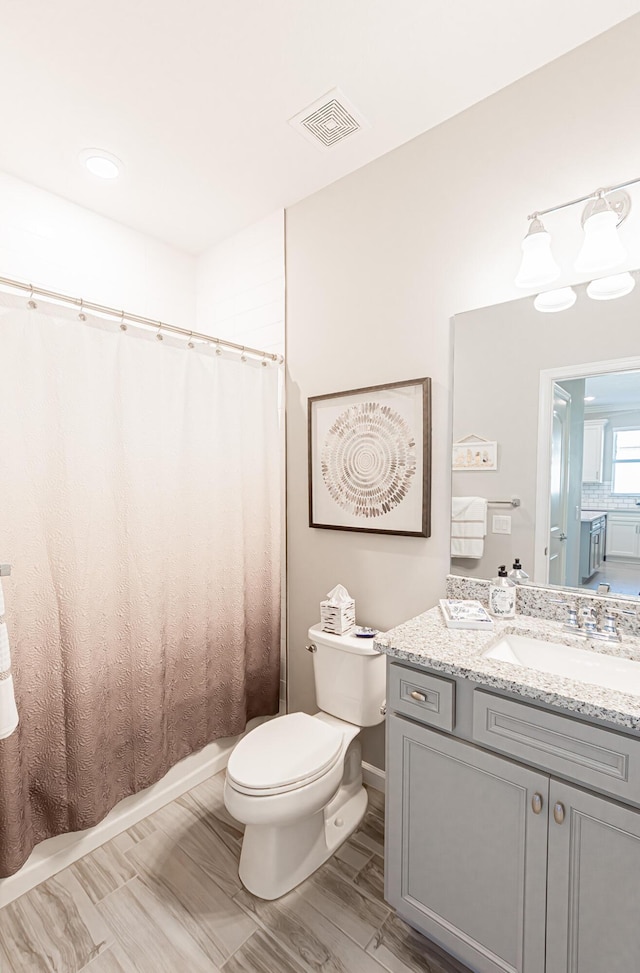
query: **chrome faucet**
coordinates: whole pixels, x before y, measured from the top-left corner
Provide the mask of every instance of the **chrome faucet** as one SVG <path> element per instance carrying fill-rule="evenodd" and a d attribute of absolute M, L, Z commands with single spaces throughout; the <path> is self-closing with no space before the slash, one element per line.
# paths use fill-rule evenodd
<path fill-rule="evenodd" d="M 586 607 L 581 610 L 582 625 L 581 627 L 584 635 L 588 638 L 592 638 L 601 637 L 598 628 L 596 610 L 592 607 Z"/>
<path fill-rule="evenodd" d="M 585 638 L 598 640 L 611 643 L 618 643 L 622 640 L 616 622 L 616 616 L 636 616 L 637 612 L 632 610 L 618 609 L 607 607 L 602 609 L 602 620 L 599 627 L 595 608 L 590 606 L 582 608 L 579 617 L 576 605 L 560 600 L 552 599 L 552 603 L 567 608 L 567 613 L 562 630 Z"/>

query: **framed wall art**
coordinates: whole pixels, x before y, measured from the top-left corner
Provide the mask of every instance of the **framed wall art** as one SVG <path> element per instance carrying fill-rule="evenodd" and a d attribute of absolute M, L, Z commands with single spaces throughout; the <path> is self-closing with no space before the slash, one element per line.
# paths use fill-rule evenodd
<path fill-rule="evenodd" d="M 309 526 L 321 528 L 426 537 L 430 534 L 431 439 L 431 378 L 412 380 L 311 397 L 308 402 L 309 496 Z"/>
<path fill-rule="evenodd" d="M 495 471 L 498 467 L 498 442 L 490 441 L 478 436 L 470 435 L 454 443 L 452 451 L 452 471 Z"/>

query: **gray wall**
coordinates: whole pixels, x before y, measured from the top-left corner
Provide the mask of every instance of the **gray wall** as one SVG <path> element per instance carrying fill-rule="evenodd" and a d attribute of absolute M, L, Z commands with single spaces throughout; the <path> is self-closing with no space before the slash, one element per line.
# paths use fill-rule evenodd
<path fill-rule="evenodd" d="M 635 175 L 640 151 L 640 128 L 632 123 L 640 98 L 637 52 L 640 47 L 640 16 L 635 17 L 420 137 L 287 210 L 287 381 L 289 648 L 290 703 L 293 709 L 315 709 L 311 657 L 304 649 L 307 627 L 318 619 L 320 598 L 339 580 L 353 592 L 361 621 L 386 629 L 432 606 L 442 594 L 449 564 L 451 401 L 451 316 L 457 312 L 518 297 L 514 283 L 528 213 L 608 183 Z M 306 406 L 308 396 L 425 375 L 433 379 L 433 531 L 430 539 L 370 535 L 308 528 Z M 547 222 L 551 230 L 558 229 L 556 253 L 572 279 L 572 260 L 580 245 L 579 212 L 569 211 Z M 365 759 L 382 766 L 382 729 L 363 734 Z M 640 265 L 640 241 L 630 222 L 623 228 L 631 267 Z M 516 365 L 521 359 L 520 336 L 509 329 L 501 337 Z"/>

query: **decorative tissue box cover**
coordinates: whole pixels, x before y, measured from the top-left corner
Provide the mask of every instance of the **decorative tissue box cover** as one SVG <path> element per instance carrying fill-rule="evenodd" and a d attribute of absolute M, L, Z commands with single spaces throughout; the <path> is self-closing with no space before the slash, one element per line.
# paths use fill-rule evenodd
<path fill-rule="evenodd" d="M 350 601 L 339 607 L 331 606 L 327 600 L 320 602 L 322 630 L 333 634 L 342 635 L 349 634 L 356 628 L 355 615 L 355 600 L 351 599 Z"/>

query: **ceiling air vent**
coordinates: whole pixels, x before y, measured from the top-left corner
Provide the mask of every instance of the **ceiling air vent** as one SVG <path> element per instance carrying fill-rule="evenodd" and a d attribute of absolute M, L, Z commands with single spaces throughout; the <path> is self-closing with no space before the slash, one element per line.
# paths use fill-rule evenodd
<path fill-rule="evenodd" d="M 317 146 L 329 149 L 369 125 L 359 111 L 349 102 L 338 88 L 334 88 L 322 97 L 289 120 L 289 124 Z"/>

